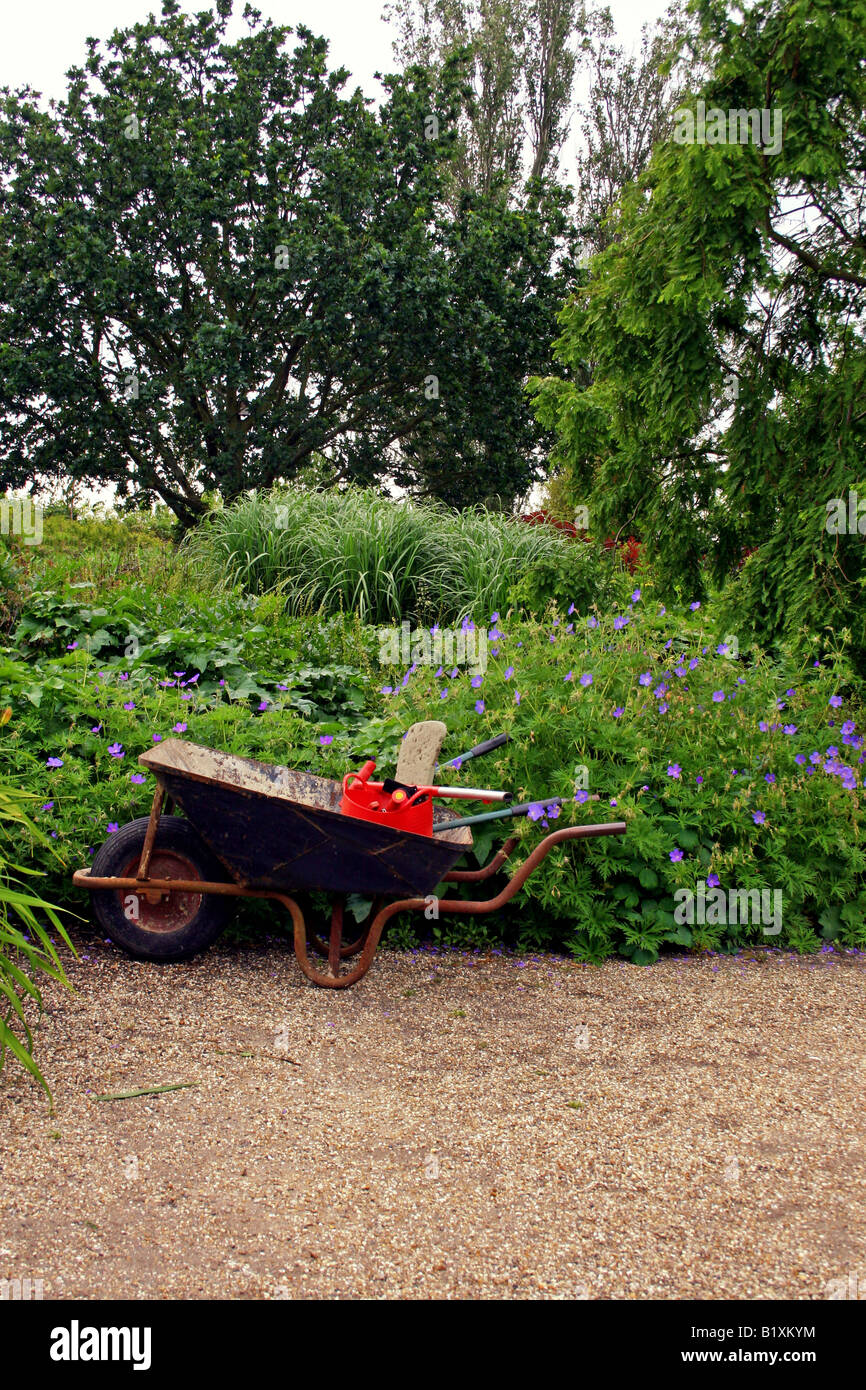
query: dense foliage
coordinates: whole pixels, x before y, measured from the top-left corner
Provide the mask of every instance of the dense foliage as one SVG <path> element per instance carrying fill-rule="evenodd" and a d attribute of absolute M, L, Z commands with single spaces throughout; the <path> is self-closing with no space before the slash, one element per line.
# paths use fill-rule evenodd
<path fill-rule="evenodd" d="M 635 529 L 668 585 L 697 593 L 707 577 L 721 583 L 733 574 L 725 608 L 743 646 L 754 636 L 766 645 L 786 638 L 808 652 L 813 635 L 829 648 L 835 633 L 850 629 L 860 670 L 866 669 L 864 544 L 857 503 L 864 496 L 866 241 L 863 217 L 866 150 L 866 0 L 759 0 L 734 14 L 723 0 L 697 0 L 698 55 L 711 74 L 688 108 L 735 115 L 757 112 L 762 131 L 745 142 L 719 138 L 707 115 L 703 139 L 660 142 L 643 178 L 625 193 L 608 248 L 592 260 L 589 279 L 565 307 L 557 350 L 566 374 L 535 383 L 539 418 L 558 432 L 557 460 L 568 477 L 572 504 L 586 505 L 601 534 Z M 848 508 L 854 493 L 855 526 L 827 528 L 837 498 Z"/>

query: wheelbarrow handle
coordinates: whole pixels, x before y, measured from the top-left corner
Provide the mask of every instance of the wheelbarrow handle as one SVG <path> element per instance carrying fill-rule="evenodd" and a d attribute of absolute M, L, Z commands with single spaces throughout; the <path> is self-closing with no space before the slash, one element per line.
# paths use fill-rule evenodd
<path fill-rule="evenodd" d="M 459 756 L 440 766 L 453 766 L 464 763 L 502 746 L 511 740 L 511 734 L 503 733 L 477 745 Z"/>
<path fill-rule="evenodd" d="M 434 833 L 448 831 L 465 826 L 471 826 L 503 819 L 520 817 L 528 814 L 533 807 L 542 806 L 546 808 L 562 806 L 562 797 L 553 797 L 551 798 L 540 798 L 534 801 L 519 804 L 499 810 L 442 822 L 434 826 Z"/>

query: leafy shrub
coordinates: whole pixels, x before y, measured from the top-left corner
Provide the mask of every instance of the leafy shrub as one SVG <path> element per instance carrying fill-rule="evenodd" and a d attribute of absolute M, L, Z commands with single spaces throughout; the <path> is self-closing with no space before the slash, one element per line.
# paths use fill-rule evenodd
<path fill-rule="evenodd" d="M 832 939 L 846 946 L 866 946 L 863 748 L 848 669 L 843 656 L 812 663 L 789 656 L 772 663 L 755 649 L 732 661 L 700 610 L 649 615 L 640 597 L 609 616 L 551 610 L 545 623 L 495 622 L 489 634 L 492 659 L 483 677 L 426 668 L 387 677 L 398 727 L 427 716 L 446 719 L 452 753 L 506 730 L 514 741 L 485 761 L 485 784 L 510 787 L 520 800 L 561 796 L 565 807 L 549 816 L 559 824 L 622 819 L 628 834 L 554 852 L 528 881 L 514 919 L 496 929 L 524 947 L 565 947 L 582 960 L 597 961 L 614 952 L 644 964 L 674 946 L 734 950 L 751 941 L 809 951 Z M 761 924 L 685 925 L 674 919 L 674 891 L 701 883 L 728 889 L 779 889 L 783 895 L 783 932 L 766 938 Z M 486 944 L 491 923 L 443 920 L 438 931 L 447 940 Z M 460 776 L 476 785 L 480 775 L 474 762 Z M 478 836 L 482 857 L 495 836 Z"/>
<path fill-rule="evenodd" d="M 33 798 L 16 787 L 0 786 L 0 1071 L 4 1065 L 7 1049 L 35 1077 L 48 1093 L 48 1086 L 33 1056 L 33 1040 L 26 1010 L 27 1000 L 41 1008 L 42 1001 L 37 979 L 41 973 L 66 984 L 64 971 L 49 927 L 53 929 L 68 948 L 73 949 L 56 910 L 38 895 L 28 891 L 22 880 L 28 876 L 37 876 L 32 869 L 20 866 L 9 859 L 11 845 L 18 842 L 22 832 L 44 845 L 48 844 L 27 813 Z"/>

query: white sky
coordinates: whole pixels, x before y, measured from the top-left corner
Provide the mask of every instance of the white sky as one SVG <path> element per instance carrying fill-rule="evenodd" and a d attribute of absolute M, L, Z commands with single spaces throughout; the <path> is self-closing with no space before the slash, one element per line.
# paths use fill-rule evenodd
<path fill-rule="evenodd" d="M 0 46 L 0 87 L 28 84 L 48 96 L 60 97 L 65 91 L 65 70 L 84 61 L 86 36 L 105 38 L 114 30 L 144 19 L 149 12 L 161 13 L 160 0 L 17 0 L 3 0 Z M 375 71 L 394 69 L 391 42 L 395 30 L 381 19 L 382 0 L 255 0 L 255 7 L 276 23 L 295 25 L 300 22 L 329 39 L 332 66 L 346 66 L 368 95 L 376 95 Z M 628 46 L 638 43 L 641 25 L 659 18 L 670 0 L 608 0 L 620 39 Z M 205 0 L 182 0 L 181 9 L 190 13 L 213 7 Z M 235 0 L 233 27 L 242 32 L 243 0 Z"/>

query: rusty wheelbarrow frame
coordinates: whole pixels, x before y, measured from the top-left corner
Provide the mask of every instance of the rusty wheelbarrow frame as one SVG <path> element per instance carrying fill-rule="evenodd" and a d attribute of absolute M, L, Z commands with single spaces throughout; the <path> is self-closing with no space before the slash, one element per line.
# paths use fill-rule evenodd
<path fill-rule="evenodd" d="M 295 956 L 305 976 L 318 987 L 347 989 L 363 978 L 372 963 L 385 926 L 397 913 L 428 910 L 433 893 L 400 895 L 398 886 L 406 881 L 405 863 L 390 871 L 394 884 L 389 893 L 373 890 L 373 907 L 353 942 L 343 943 L 345 891 L 333 894 L 328 942 L 324 942 L 308 927 L 294 893 L 277 883 L 241 881 L 237 862 L 233 864 L 231 826 L 224 827 L 225 816 L 218 817 L 209 825 L 202 825 L 210 793 L 232 790 L 244 796 L 250 787 L 231 786 L 218 762 L 223 756 L 174 741 L 174 754 L 149 752 L 140 759 L 158 778 L 136 872 L 118 876 L 99 876 L 84 868 L 74 872 L 72 881 L 79 888 L 137 894 L 149 904 L 172 903 L 171 894 L 212 895 L 235 898 L 270 899 L 283 905 L 291 917 Z M 178 802 L 196 831 L 210 833 L 212 847 L 235 881 L 153 876 L 150 871 L 164 810 Z M 555 847 L 568 841 L 626 833 L 624 821 L 566 827 L 553 831 L 539 842 L 497 895 L 485 900 L 438 898 L 437 912 L 464 915 L 493 914 L 511 900 Z M 475 870 L 449 868 L 440 873 L 437 860 L 424 864 L 418 873 L 437 883 L 481 883 L 495 875 L 511 856 L 519 840 L 511 836 L 485 867 Z M 368 852 L 373 883 L 382 871 L 380 828 L 350 820 L 354 835 L 361 834 L 361 864 Z M 285 791 L 254 786 L 252 807 L 270 806 L 285 811 L 287 806 L 304 818 L 311 806 L 291 800 Z M 472 844 L 471 835 L 466 830 L 452 832 L 450 846 L 444 847 L 451 864 Z M 215 763 L 208 776 L 191 775 L 188 768 L 178 770 L 177 763 L 207 754 Z M 227 763 L 244 764 L 241 774 L 255 780 L 282 771 L 245 760 L 223 759 Z M 441 854 L 442 835 L 432 840 L 409 836 L 408 852 Z M 310 959 L 309 944 L 327 958 L 327 968 L 320 968 Z M 182 805 L 188 779 L 193 798 L 188 809 Z M 331 810 L 318 807 L 327 824 L 335 824 Z M 299 854 L 301 864 L 315 863 L 314 853 Z M 283 876 L 301 873 L 289 859 Z M 346 818 L 337 816 L 336 825 L 349 829 Z M 407 851 L 406 836 L 397 838 L 402 852 Z M 298 878 L 299 886 L 322 886 Z M 341 963 L 355 962 L 342 974 Z M 216 824 L 222 839 L 215 845 Z M 284 771 L 283 778 L 298 776 Z"/>

